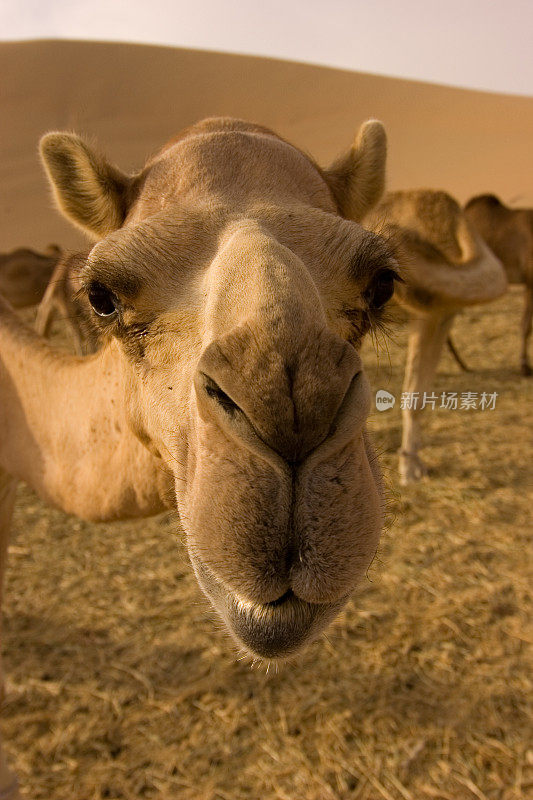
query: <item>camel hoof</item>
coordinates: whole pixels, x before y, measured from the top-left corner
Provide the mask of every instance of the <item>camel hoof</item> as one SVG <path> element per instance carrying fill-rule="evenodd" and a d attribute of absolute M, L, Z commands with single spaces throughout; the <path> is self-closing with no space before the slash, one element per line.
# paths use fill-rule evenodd
<path fill-rule="evenodd" d="M 521 374 L 524 376 L 529 377 L 533 374 L 533 370 L 529 364 L 524 362 L 521 366 Z"/>
<path fill-rule="evenodd" d="M 422 460 L 417 454 L 401 452 L 400 457 L 399 469 L 400 475 L 400 481 L 401 485 L 406 485 L 420 480 L 420 479 L 428 475 L 428 469 Z"/>

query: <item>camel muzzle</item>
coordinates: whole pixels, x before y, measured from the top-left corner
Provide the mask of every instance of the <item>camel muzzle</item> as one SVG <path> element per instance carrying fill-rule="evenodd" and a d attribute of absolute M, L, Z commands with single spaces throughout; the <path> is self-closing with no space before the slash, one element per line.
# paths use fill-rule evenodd
<path fill-rule="evenodd" d="M 299 464 L 289 463 L 258 437 L 243 411 L 205 372 L 197 389 L 212 406 L 212 413 L 197 422 L 199 453 L 192 479 L 191 503 L 188 509 L 187 535 L 190 557 L 200 585 L 238 641 L 255 654 L 267 658 L 280 658 L 299 650 L 323 630 L 340 610 L 373 559 L 382 526 L 381 487 L 371 465 L 373 455 L 362 433 L 370 401 L 370 389 L 362 372 L 358 372 L 352 379 L 330 427 L 330 434 Z"/>
<path fill-rule="evenodd" d="M 277 601 L 266 603 L 256 603 L 243 599 L 226 588 L 197 556 L 191 554 L 191 560 L 199 585 L 221 615 L 229 631 L 240 646 L 244 646 L 253 656 L 270 660 L 279 660 L 294 655 L 319 635 L 335 617 L 346 603 L 348 596 L 344 597 L 333 603 L 314 604 L 301 600 L 290 589 Z"/>

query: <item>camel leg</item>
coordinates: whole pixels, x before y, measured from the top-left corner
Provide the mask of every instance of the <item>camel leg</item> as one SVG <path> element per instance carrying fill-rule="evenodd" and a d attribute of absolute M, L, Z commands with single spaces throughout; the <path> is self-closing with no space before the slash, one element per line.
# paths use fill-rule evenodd
<path fill-rule="evenodd" d="M 533 284 L 526 284 L 525 289 L 525 303 L 522 321 L 522 340 L 521 363 L 521 373 L 526 376 L 531 376 L 533 371 L 529 362 L 528 351 L 528 342 L 531 334 L 533 317 Z"/>
<path fill-rule="evenodd" d="M 452 339 L 451 334 L 449 334 L 446 341 L 449 349 L 452 355 L 461 369 L 466 372 L 470 372 L 471 371 L 462 358 L 456 348 Z"/>
<path fill-rule="evenodd" d="M 65 295 L 68 290 L 65 285 L 66 279 L 63 273 L 65 265 L 61 264 L 56 270 L 38 307 L 34 326 L 37 333 L 45 338 L 49 338 L 53 320 L 56 315 L 66 322 L 76 354 L 80 356 L 96 352 L 97 348 L 94 344 L 91 337 L 85 345 L 83 334 L 77 319 L 78 310 L 73 303 L 68 301 Z"/>
<path fill-rule="evenodd" d="M 16 480 L 0 469 L 0 603 L 2 598 L 4 578 L 6 566 L 10 526 L 15 496 Z M 0 800 L 20 800 L 16 776 L 8 767 L 0 736 Z M 2 702 L 4 688 L 2 664 L 0 659 L 0 703 Z"/>
<path fill-rule="evenodd" d="M 403 403 L 402 414 L 403 427 L 399 469 L 401 483 L 405 484 L 420 479 L 428 472 L 418 454 L 420 446 L 420 420 L 421 408 L 424 392 L 430 392 L 440 355 L 454 316 L 449 313 L 445 315 L 430 314 L 410 319 L 407 360 L 403 388 L 403 393 L 417 398 L 416 406 Z"/>
<path fill-rule="evenodd" d="M 51 327 L 55 310 L 53 298 L 49 297 L 48 288 L 37 309 L 34 327 L 37 333 L 45 338 L 49 337 Z"/>

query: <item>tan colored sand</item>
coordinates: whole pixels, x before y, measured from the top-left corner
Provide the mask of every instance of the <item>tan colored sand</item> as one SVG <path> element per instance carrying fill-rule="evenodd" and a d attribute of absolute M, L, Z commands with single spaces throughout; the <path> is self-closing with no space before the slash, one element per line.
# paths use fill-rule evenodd
<path fill-rule="evenodd" d="M 82 240 L 54 213 L 37 157 L 37 142 L 42 133 L 51 129 L 72 129 L 94 138 L 121 167 L 133 170 L 141 166 L 146 156 L 182 127 L 210 114 L 241 116 L 270 126 L 326 163 L 348 145 L 361 120 L 375 116 L 385 122 L 390 137 L 389 186 L 393 189 L 426 186 L 446 189 L 462 200 L 479 191 L 496 191 L 507 201 L 533 204 L 533 99 L 490 94 L 259 58 L 139 45 L 54 41 L 0 44 L 0 73 L 2 80 L 0 127 L 0 251 L 19 245 L 44 246 L 53 240 L 71 246 Z"/>

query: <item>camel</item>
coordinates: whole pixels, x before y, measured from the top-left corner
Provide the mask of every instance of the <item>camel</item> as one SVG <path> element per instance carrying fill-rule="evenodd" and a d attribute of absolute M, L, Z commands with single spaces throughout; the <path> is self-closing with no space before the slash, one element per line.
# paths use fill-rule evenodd
<path fill-rule="evenodd" d="M 533 372 L 528 354 L 528 343 L 532 328 L 533 314 L 533 209 L 523 208 L 508 208 L 496 196 L 488 194 L 474 197 L 468 201 L 464 208 L 465 216 L 483 238 L 502 263 L 506 271 L 509 284 L 525 284 L 525 302 L 522 323 L 522 338 L 520 364 L 521 372 L 524 376 L 531 376 Z"/>
<path fill-rule="evenodd" d="M 0 254 L 0 294 L 8 299 L 13 307 L 18 309 L 34 305 L 40 302 L 62 253 L 58 245 L 50 245 L 44 253 L 40 253 L 28 248 L 19 248 L 7 253 Z"/>
<path fill-rule="evenodd" d="M 57 245 L 50 245 L 46 253 L 42 254 L 27 248 L 19 248 L 7 254 L 0 254 L 0 295 L 9 301 L 14 308 L 21 309 L 39 304 L 36 317 L 35 328 L 40 335 L 47 337 L 50 332 L 53 320 L 57 316 L 65 322 L 76 353 L 82 355 L 95 352 L 98 346 L 98 332 L 92 322 L 90 306 L 80 291 L 81 287 L 79 272 L 84 264 L 84 253 L 65 254 Z"/>
<path fill-rule="evenodd" d="M 399 262 L 404 265 L 404 283 L 396 283 L 395 300 L 407 311 L 409 319 L 409 337 L 403 392 L 417 397 L 416 406 L 408 402 L 402 409 L 402 438 L 399 463 L 400 481 L 405 485 L 426 475 L 427 469 L 419 454 L 421 444 L 420 422 L 424 393 L 429 396 L 440 355 L 455 316 L 465 306 L 493 301 L 506 290 L 507 284 L 502 265 L 470 223 L 456 201 L 445 192 L 430 190 L 389 192 L 362 222 L 365 226 L 388 237 Z"/>
<path fill-rule="evenodd" d="M 77 273 L 102 345 L 95 354 L 83 358 L 58 351 L 23 323 L 5 300 L 0 299 L 0 568 L 4 571 L 15 482 L 25 480 L 46 502 L 91 521 L 147 517 L 170 507 L 178 510 L 192 566 L 202 590 L 219 613 L 239 647 L 262 659 L 281 659 L 295 653 L 320 634 L 342 608 L 374 558 L 383 525 L 384 492 L 380 470 L 365 427 L 370 405 L 370 391 L 359 352 L 363 337 L 379 320 L 400 273 L 388 242 L 359 223 L 383 192 L 387 140 L 381 123 L 369 120 L 361 127 L 352 147 L 326 170 L 266 127 L 225 118 L 202 121 L 171 140 L 135 175 L 126 175 L 72 133 L 49 133 L 41 141 L 41 157 L 60 210 L 95 240 Z M 14 775 L 0 756 L 0 798 L 18 797 Z"/>
<path fill-rule="evenodd" d="M 79 355 L 87 355 L 97 351 L 99 344 L 99 332 L 92 319 L 93 315 L 91 307 L 83 291 L 80 274 L 85 264 L 88 253 L 71 253 L 63 256 L 56 265 L 38 308 L 35 323 L 35 329 L 41 336 L 48 337 L 54 318 L 58 317 L 65 322 L 75 352 Z"/>

